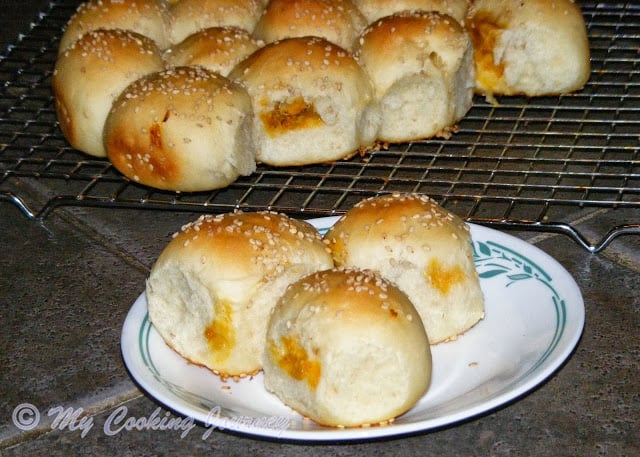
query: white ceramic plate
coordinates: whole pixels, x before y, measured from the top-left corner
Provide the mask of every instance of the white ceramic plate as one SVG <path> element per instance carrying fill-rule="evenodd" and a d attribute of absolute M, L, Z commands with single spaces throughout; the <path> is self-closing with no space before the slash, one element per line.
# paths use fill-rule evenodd
<path fill-rule="evenodd" d="M 336 429 L 319 426 L 295 413 L 264 389 L 261 374 L 243 380 L 223 382 L 208 370 L 190 364 L 166 346 L 148 319 L 145 295 L 141 295 L 133 305 L 124 324 L 121 343 L 124 360 L 132 376 L 144 390 L 163 404 L 188 418 L 203 423 L 208 429 L 225 429 L 257 436 L 293 440 L 321 441 L 366 439 L 401 435 L 449 425 L 494 409 L 525 394 L 553 374 L 572 352 L 580 337 L 584 324 L 584 306 L 580 290 L 568 272 L 552 258 L 537 248 L 519 239 L 485 227 L 471 225 L 475 260 L 486 302 L 486 318 L 454 342 L 437 345 L 432 348 L 433 364 L 432 384 L 426 395 L 409 411 L 388 425 L 363 428 Z M 338 218 L 332 217 L 310 220 L 319 230 L 326 231 Z"/>

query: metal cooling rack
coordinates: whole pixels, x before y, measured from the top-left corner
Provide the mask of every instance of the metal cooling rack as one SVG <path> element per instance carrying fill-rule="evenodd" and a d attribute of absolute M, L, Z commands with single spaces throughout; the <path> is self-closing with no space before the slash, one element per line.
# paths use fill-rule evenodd
<path fill-rule="evenodd" d="M 396 145 L 366 156 L 331 164 L 279 169 L 261 166 L 252 176 L 241 179 L 225 189 L 207 193 L 179 194 L 144 188 L 125 179 L 105 160 L 91 158 L 70 148 L 58 128 L 49 84 L 62 28 L 74 11 L 79 1 L 57 1 L 42 13 L 28 34 L 0 55 L 0 144 L 0 199 L 15 203 L 29 218 L 42 219 L 59 206 L 81 206 L 166 209 L 172 211 L 223 212 L 235 209 L 269 209 L 313 217 L 343 213 L 362 198 L 390 191 L 424 192 L 468 221 L 503 228 L 565 233 L 591 252 L 598 252 L 619 235 L 640 232 L 640 4 L 581 2 L 588 27 L 592 56 L 592 77 L 583 91 L 572 95 L 529 99 L 514 97 L 500 99 L 498 107 L 478 98 L 452 138 Z M 605 209 L 632 216 L 603 230 L 592 242 L 576 229 L 577 222 Z M 26 187 L 46 196 L 44 203 L 30 202 Z"/>

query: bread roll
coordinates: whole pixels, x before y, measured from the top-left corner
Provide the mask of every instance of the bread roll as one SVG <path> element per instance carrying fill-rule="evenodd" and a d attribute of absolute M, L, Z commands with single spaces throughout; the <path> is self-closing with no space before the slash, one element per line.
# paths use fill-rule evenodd
<path fill-rule="evenodd" d="M 431 354 L 425 330 L 414 307 L 405 295 L 394 286 L 370 271 L 332 269 L 311 274 L 290 286 L 275 308 L 269 322 L 264 367 L 264 381 L 266 389 L 274 393 L 285 403 L 303 415 L 321 424 L 331 426 L 361 426 L 386 422 L 409 410 L 429 388 L 431 373 Z"/>
<path fill-rule="evenodd" d="M 85 34 L 78 40 L 72 43 L 57 59 L 52 78 L 52 85 L 57 115 L 61 130 L 70 145 L 78 150 L 97 157 L 105 157 L 106 153 L 103 143 L 103 132 L 105 121 L 113 102 L 128 85 L 143 75 L 162 70 L 164 66 L 160 50 L 152 40 L 136 33 L 122 30 L 96 30 Z"/>
<path fill-rule="evenodd" d="M 324 39 L 317 37 L 298 37 L 281 40 L 264 46 L 242 62 L 230 73 L 229 77 L 243 84 L 251 96 L 255 117 L 253 127 L 258 161 L 275 166 L 299 165 L 331 161 L 345 158 L 374 145 L 380 120 L 369 79 L 363 70 L 348 52 Z"/>
<path fill-rule="evenodd" d="M 80 4 L 76 11 L 67 23 L 59 45 L 59 53 L 63 52 L 75 41 L 88 32 L 100 29 L 121 29 L 135 32 L 154 40 L 160 49 L 165 49 L 169 44 L 167 32 L 167 8 L 165 2 L 161 0 L 138 0 L 134 1 L 122 0 L 90 0 Z"/>
<path fill-rule="evenodd" d="M 171 47 L 164 55 L 168 66 L 178 66 L 199 65 L 225 76 L 241 61 L 265 44 L 253 38 L 246 30 L 231 26 L 229 27 L 213 27 L 202 30 L 191 35 L 178 44 Z"/>
<path fill-rule="evenodd" d="M 192 34 L 204 29 L 212 27 L 233 26 L 252 32 L 264 9 L 264 3 L 260 0 L 178 0 L 171 5 L 169 12 L 169 24 L 168 28 L 171 44 L 178 44 Z"/>
<path fill-rule="evenodd" d="M 259 212 L 203 216 L 182 228 L 160 254 L 152 269 L 146 285 L 146 291 L 150 321 L 168 345 L 192 363 L 204 366 L 224 377 L 252 374 L 261 369 L 269 314 L 287 285 L 317 270 L 331 268 L 332 260 L 317 231 L 308 223 L 270 212 Z"/>
<path fill-rule="evenodd" d="M 240 176 L 252 173 L 255 169 L 254 151 L 250 128 L 252 113 L 249 96 L 243 88 L 218 74 L 197 66 L 174 68 L 143 77 L 128 86 L 114 103 L 105 123 L 104 142 L 108 158 L 118 170 L 133 181 L 159 189 L 188 192 L 210 190 L 227 186 Z"/>
<path fill-rule="evenodd" d="M 346 213 L 325 235 L 325 239 L 332 252 L 336 266 L 376 270 L 406 293 L 420 314 L 431 344 L 452 340 L 473 326 L 484 317 L 484 300 L 474 262 L 469 227 L 456 216 L 438 205 L 428 197 L 417 194 L 390 194 L 361 201 Z"/>
<path fill-rule="evenodd" d="M 378 138 L 390 142 L 400 142 L 439 136 L 448 137 L 451 129 L 468 111 L 472 104 L 474 89 L 473 49 L 468 35 L 461 25 L 450 16 L 435 12 L 405 11 L 381 18 L 369 26 L 363 33 L 355 50 L 355 57 L 372 79 L 376 97 L 381 107 L 382 121 Z"/>
<path fill-rule="evenodd" d="M 388 16 L 403 11 L 412 11 L 416 10 L 425 11 L 435 11 L 449 15 L 459 22 L 463 22 L 469 7 L 469 0 L 353 0 L 353 3 L 358 7 L 369 23 L 371 23 L 383 17 Z"/>
<path fill-rule="evenodd" d="M 350 0 L 271 0 L 268 4 L 264 13 L 256 25 L 253 34 L 267 43 L 291 37 L 316 36 L 324 38 L 347 50 L 351 50 L 355 40 L 367 24 L 366 19 Z"/>
<path fill-rule="evenodd" d="M 475 51 L 476 91 L 490 97 L 494 95 L 518 95 L 535 96 L 561 94 L 581 89 L 590 77 L 590 54 L 585 22 L 578 3 L 571 0 L 476 0 L 470 9 L 465 23 L 473 41 Z"/>

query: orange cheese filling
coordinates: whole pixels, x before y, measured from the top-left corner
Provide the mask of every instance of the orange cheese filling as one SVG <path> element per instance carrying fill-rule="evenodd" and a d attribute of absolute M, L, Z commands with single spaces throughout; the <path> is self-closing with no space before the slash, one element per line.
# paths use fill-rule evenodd
<path fill-rule="evenodd" d="M 232 324 L 232 311 L 230 303 L 224 300 L 218 300 L 215 305 L 214 318 L 204 332 L 204 336 L 210 349 L 213 354 L 213 360 L 217 363 L 224 362 L 230 356 L 235 343 L 235 331 Z"/>
<path fill-rule="evenodd" d="M 287 103 L 281 102 L 277 102 L 272 110 L 261 113 L 261 118 L 267 132 L 271 137 L 293 130 L 317 127 L 324 123 L 312 105 L 306 103 L 302 97 L 298 97 Z"/>
<path fill-rule="evenodd" d="M 339 267 L 345 264 L 346 251 L 345 244 L 342 237 L 336 236 L 331 239 L 330 248 L 331 252 L 334 262 L 335 266 Z"/>
<path fill-rule="evenodd" d="M 446 296 L 452 287 L 462 282 L 465 278 L 465 274 L 460 267 L 456 265 L 449 269 L 436 259 L 432 259 L 427 266 L 425 273 L 427 279 L 433 287 Z"/>
<path fill-rule="evenodd" d="M 148 179 L 159 178 L 169 183 L 175 182 L 180 177 L 181 171 L 176 161 L 172 159 L 168 149 L 163 143 L 162 125 L 154 122 L 148 129 L 148 140 L 129 135 L 124 130 L 126 126 L 118 127 L 117 132 L 110 136 L 106 149 L 112 151 L 109 158 L 117 169 L 130 178 L 144 182 Z M 146 150 L 150 152 L 140 152 Z"/>
<path fill-rule="evenodd" d="M 496 45 L 496 42 L 502 31 L 502 27 L 491 18 L 487 13 L 480 12 L 472 18 L 468 28 L 474 51 L 474 59 L 477 81 L 481 87 L 491 90 L 499 85 L 504 75 L 504 65 L 495 63 L 493 55 L 493 51 Z"/>
<path fill-rule="evenodd" d="M 311 359 L 304 348 L 299 344 L 298 340 L 292 337 L 281 337 L 282 347 L 279 351 L 271 341 L 270 348 L 271 354 L 280 368 L 291 377 L 300 381 L 306 381 L 313 390 L 318 386 L 321 373 L 321 365 L 319 361 Z"/>

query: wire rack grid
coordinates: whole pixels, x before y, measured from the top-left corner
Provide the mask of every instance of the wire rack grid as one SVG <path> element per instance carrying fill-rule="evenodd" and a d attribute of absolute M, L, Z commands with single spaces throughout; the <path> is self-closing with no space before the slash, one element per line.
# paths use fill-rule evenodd
<path fill-rule="evenodd" d="M 78 1 L 55 1 L 32 25 L 32 29 L 0 56 L 0 138 L 0 199 L 15 203 L 29 218 L 42 219 L 59 206 L 86 206 L 206 212 L 268 209 L 312 217 L 341 214 L 364 197 L 395 191 L 425 193 L 469 221 L 497 227 L 564 233 L 592 252 L 598 252 L 620 235 L 640 232 L 640 86 L 640 5 L 628 3 L 581 2 L 591 45 L 592 76 L 584 89 L 574 94 L 540 98 L 502 97 L 496 106 L 478 97 L 452 137 L 394 145 L 372 153 L 333 163 L 290 168 L 259 166 L 256 172 L 221 190 L 191 194 L 157 191 L 127 181 L 107 160 L 92 158 L 72 149 L 62 136 L 57 123 L 50 85 L 62 28 L 77 7 Z M 601 209 L 623 212 L 631 217 L 608 228 L 594 240 L 588 240 L 573 223 Z M 47 189 L 46 203 L 38 205 L 16 190 L 15 182 L 31 183 Z"/>

